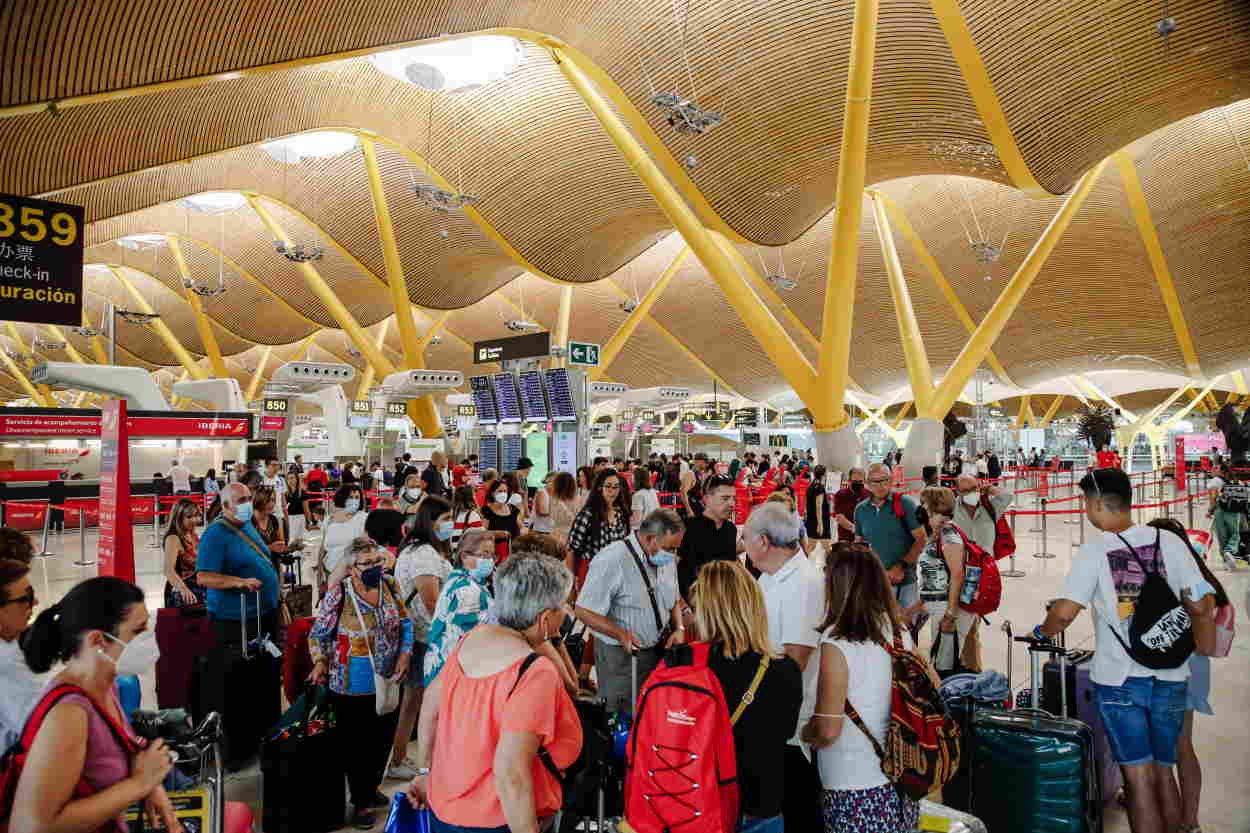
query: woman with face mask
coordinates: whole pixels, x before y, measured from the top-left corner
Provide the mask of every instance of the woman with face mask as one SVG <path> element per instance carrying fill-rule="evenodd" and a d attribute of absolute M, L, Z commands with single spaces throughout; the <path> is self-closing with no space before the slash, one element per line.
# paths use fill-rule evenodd
<path fill-rule="evenodd" d="M 488 530 L 472 529 L 463 533 L 453 559 L 453 568 L 445 579 L 437 600 L 428 633 L 423 672 L 423 686 L 427 691 L 441 670 L 446 659 L 455 649 L 464 635 L 485 619 L 493 604 L 493 597 L 489 587 L 489 580 L 495 569 L 494 539 Z"/>
<path fill-rule="evenodd" d="M 442 586 L 452 569 L 450 541 L 455 531 L 452 508 L 443 498 L 430 496 L 422 503 L 396 562 L 395 577 L 414 626 L 414 660 L 404 684 L 403 699 L 387 776 L 391 778 L 412 779 L 416 770 L 406 753 L 420 711 L 424 655 L 431 622 Z"/>
<path fill-rule="evenodd" d="M 920 603 L 932 622 L 932 639 L 937 642 L 941 633 L 957 633 L 957 644 L 944 643 L 943 648 L 954 648 L 953 654 L 950 650 L 939 651 L 935 668 L 942 675 L 954 670 L 963 645 L 977 620 L 976 615 L 963 610 L 958 604 L 964 581 L 964 564 L 965 548 L 960 528 L 953 521 L 957 495 L 946 487 L 928 487 L 921 491 L 920 502 L 928 514 L 930 535 L 918 563 L 918 576 L 920 584 Z"/>
<path fill-rule="evenodd" d="M 425 496 L 425 492 L 422 486 L 420 475 L 414 472 L 407 475 L 398 496 L 399 502 L 399 510 L 406 514 L 414 514 Z"/>
<path fill-rule="evenodd" d="M 562 805 L 561 783 L 536 759 L 541 748 L 559 770 L 567 769 L 577 758 L 583 741 L 578 714 L 553 662 L 535 649 L 557 632 L 565 615 L 563 604 L 572 587 L 572 575 L 562 563 L 537 553 L 516 553 L 495 576 L 497 623 L 483 624 L 465 636 L 427 692 L 422 711 L 416 754 L 417 774 L 407 791 L 412 805 L 433 809 L 433 829 L 533 832 L 544 829 Z"/>
<path fill-rule="evenodd" d="M 399 710 L 377 715 L 374 672 L 395 682 L 407 679 L 414 646 L 414 628 L 396 580 L 384 574 L 385 552 L 371 538 L 359 537 L 350 542 L 347 554 L 351 570 L 345 579 L 331 586 L 320 604 L 308 640 L 314 666 L 308 680 L 316 685 L 329 684 L 339 733 L 343 741 L 342 756 L 354 810 L 350 823 L 359 830 L 370 830 L 375 824 L 374 808 L 387 806 L 389 798 L 378 791 L 394 736 Z"/>
<path fill-rule="evenodd" d="M 486 529 L 492 533 L 496 543 L 495 555 L 498 563 L 502 563 L 508 556 L 510 541 L 520 534 L 521 511 L 511 500 L 512 492 L 506 480 L 501 478 L 494 483 L 488 494 L 488 501 L 480 510 Z"/>
<path fill-rule="evenodd" d="M 316 562 L 319 577 L 329 575 L 324 580 L 325 585 L 337 584 L 346 576 L 351 564 L 346 557 L 351 542 L 365 534 L 365 524 L 368 514 L 363 508 L 363 493 L 358 485 L 346 484 L 339 487 L 332 500 L 333 510 L 322 524 L 322 537 Z"/>
<path fill-rule="evenodd" d="M 51 705 L 35 732 L 15 793 L 10 830 L 126 833 L 125 810 L 134 803 L 144 802 L 146 816 L 151 826 L 163 826 L 168 833 L 181 833 L 182 829 L 161 783 L 172 767 L 171 754 L 163 741 L 142 742 L 133 732 L 114 691 L 118 674 L 149 674 L 160 656 L 141 589 L 115 577 L 96 577 L 74 586 L 59 603 L 44 610 L 21 640 L 26 664 L 35 673 L 47 673 L 57 662 L 65 665 L 49 682 L 44 694 Z"/>

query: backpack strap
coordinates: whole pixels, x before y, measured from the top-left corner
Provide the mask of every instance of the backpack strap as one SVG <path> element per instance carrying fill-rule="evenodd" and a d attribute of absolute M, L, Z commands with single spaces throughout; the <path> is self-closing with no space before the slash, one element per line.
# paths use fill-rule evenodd
<path fill-rule="evenodd" d="M 875 737 L 868 729 L 863 720 L 851 702 L 848 699 L 845 704 L 844 713 L 867 738 L 871 744 L 880 761 L 885 762 L 885 750 Z"/>
<path fill-rule="evenodd" d="M 993 522 L 997 523 L 997 512 L 991 501 L 987 495 L 983 494 L 981 495 L 980 506 L 984 507 Z"/>
<path fill-rule="evenodd" d="M 891 491 L 891 497 L 892 509 L 900 524 L 906 536 L 914 543 L 915 537 L 907 525 L 905 508 L 903 504 L 903 496 L 901 492 L 895 491 Z"/>
<path fill-rule="evenodd" d="M 565 781 L 565 775 L 557 766 L 546 748 L 540 746 L 537 756 L 549 772 L 563 788 Z M 516 679 L 508 694 L 510 698 L 531 666 L 537 662 L 541 655 L 536 652 L 531 652 L 523 661 L 518 671 Z"/>
<path fill-rule="evenodd" d="M 651 607 L 655 618 L 658 631 L 662 640 L 665 629 L 664 620 L 660 612 L 655 591 L 646 569 L 628 537 L 624 541 L 624 542 L 642 576 L 648 594 Z M 706 654 L 703 662 L 706 664 Z"/>
<path fill-rule="evenodd" d="M 765 653 L 762 657 L 754 677 L 741 701 L 731 716 L 731 725 L 736 725 L 744 712 L 753 702 L 771 661 L 769 654 Z"/>

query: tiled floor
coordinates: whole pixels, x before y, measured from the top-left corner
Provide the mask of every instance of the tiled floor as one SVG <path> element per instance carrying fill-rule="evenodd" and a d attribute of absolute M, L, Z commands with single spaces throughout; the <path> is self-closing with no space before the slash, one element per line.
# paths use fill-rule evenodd
<path fill-rule="evenodd" d="M 1217 716 L 1196 719 L 1195 743 L 1205 771 L 1201 819 L 1205 833 L 1250 833 L 1250 792 L 1247 779 L 1250 769 L 1250 634 L 1245 626 L 1230 658 L 1214 661 L 1211 701 Z M 1048 517 L 1045 550 L 1056 556 L 1045 560 L 1034 556 L 1043 551 L 1041 534 L 1034 531 L 1036 518 L 1021 517 L 1017 522 L 1018 554 L 1016 563 L 1026 576 L 1005 579 L 1003 606 L 981 638 L 986 666 L 1007 672 L 1009 644 L 999 627 L 1009 620 L 1017 633 L 1024 633 L 1042 619 L 1044 603 L 1058 593 L 1067 571 L 1080 526 L 1062 522 L 1076 516 Z M 61 596 L 72 584 L 93 573 L 92 569 L 71 566 L 80 545 L 73 531 L 49 546 L 58 556 L 47 560 L 50 593 L 45 594 L 41 569 L 37 566 L 33 580 L 44 604 Z M 163 585 L 158 551 L 149 545 L 150 529 L 136 530 L 138 579 L 153 610 L 160 605 Z M 1246 609 L 1250 569 L 1229 573 L 1220 563 L 1211 565 L 1238 607 L 1238 620 L 1250 623 L 1250 610 Z M 228 781 L 229 798 L 249 802 L 259 810 L 259 777 L 255 771 L 241 773 Z M 1027 655 L 1021 644 L 1011 644 L 1012 685 L 1018 689 L 1027 685 Z M 1068 632 L 1068 647 L 1092 647 L 1092 622 L 1083 614 Z M 1107 833 L 1126 833 L 1129 829 L 1125 813 L 1114 805 L 1107 812 Z M 151 680 L 145 680 L 145 703 L 155 703 Z M 406 785 L 398 781 L 385 784 L 388 794 L 400 790 Z M 93 535 L 87 534 L 88 553 L 94 551 Z M 1196 511 L 1200 527 L 1205 513 Z M 1021 831 L 990 831 L 994 833 L 1025 833 Z M 1063 506 L 1076 507 L 1076 501 Z"/>

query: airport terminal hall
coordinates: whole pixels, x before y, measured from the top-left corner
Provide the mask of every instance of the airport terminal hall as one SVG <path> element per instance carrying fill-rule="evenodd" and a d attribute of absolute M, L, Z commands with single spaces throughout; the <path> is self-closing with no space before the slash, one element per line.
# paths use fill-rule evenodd
<path fill-rule="evenodd" d="M 0 832 L 29 833 L 1250 833 L 1250 153 L 1250 0 L 3 0 L 0 4 Z"/>

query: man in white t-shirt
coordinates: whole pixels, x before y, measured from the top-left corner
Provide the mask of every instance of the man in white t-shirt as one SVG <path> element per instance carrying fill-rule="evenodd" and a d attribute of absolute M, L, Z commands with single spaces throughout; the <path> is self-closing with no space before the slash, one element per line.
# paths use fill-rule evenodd
<path fill-rule="evenodd" d="M 764 596 L 772 649 L 793 658 L 803 672 L 803 699 L 797 726 L 804 727 L 815 708 L 820 657 L 815 652 L 820 636 L 818 628 L 825 616 L 825 585 L 822 572 L 800 549 L 794 517 L 785 504 L 767 501 L 754 509 L 743 529 L 742 539 L 751 562 L 761 573 L 758 581 Z M 786 830 L 823 830 L 819 799 L 821 787 L 818 773 L 796 731 L 786 750 L 783 812 Z"/>
<path fill-rule="evenodd" d="M 1092 471 L 1079 483 L 1085 495 L 1085 513 L 1096 530 L 1076 556 L 1059 597 L 1052 605 L 1044 623 L 1033 630 L 1035 638 L 1048 639 L 1066 629 L 1083 609 L 1090 608 L 1094 616 L 1096 645 L 1090 676 L 1110 747 L 1124 774 L 1131 827 L 1137 833 L 1163 833 L 1181 829 L 1181 801 L 1172 769 L 1177 760 L 1176 748 L 1183 726 L 1188 696 L 1189 663 L 1167 669 L 1150 669 L 1135 661 L 1126 649 L 1131 623 L 1147 572 L 1162 574 L 1186 610 L 1196 637 L 1214 627 L 1214 589 L 1203 578 L 1187 545 L 1177 534 L 1133 523 L 1131 515 L 1132 484 L 1121 469 L 1105 468 Z"/>
<path fill-rule="evenodd" d="M 266 462 L 266 471 L 262 481 L 263 485 L 274 489 L 275 499 L 273 513 L 280 521 L 285 518 L 287 509 L 285 496 L 286 488 L 285 477 L 281 471 L 280 462 L 275 458 L 269 458 Z"/>
<path fill-rule="evenodd" d="M 192 472 L 179 461 L 175 459 L 171 463 L 168 475 L 172 482 L 173 493 L 176 495 L 185 495 L 190 494 L 191 488 L 190 479 Z"/>

